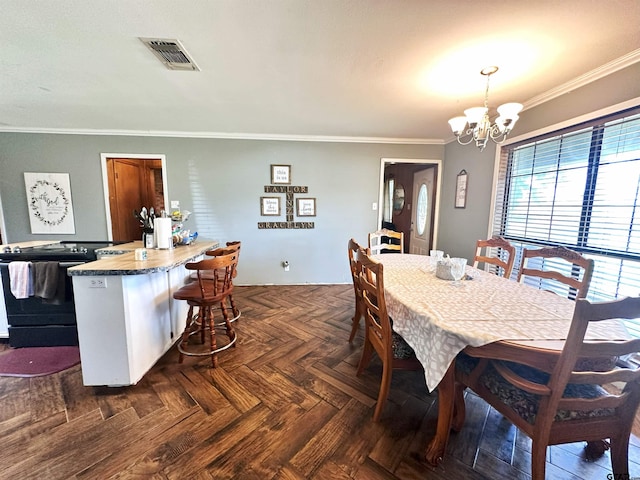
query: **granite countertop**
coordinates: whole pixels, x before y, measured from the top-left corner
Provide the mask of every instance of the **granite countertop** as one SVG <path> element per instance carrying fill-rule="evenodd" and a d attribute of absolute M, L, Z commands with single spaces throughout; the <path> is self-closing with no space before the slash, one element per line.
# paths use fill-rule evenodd
<path fill-rule="evenodd" d="M 99 260 L 68 268 L 68 275 L 72 276 L 139 275 L 167 271 L 194 260 L 205 252 L 219 246 L 219 242 L 215 240 L 206 240 L 200 239 L 189 245 L 181 245 L 169 250 L 147 249 L 147 260 L 139 261 L 135 259 L 135 248 L 142 248 L 142 242 L 138 241 L 98 250 L 105 256 Z M 125 252 L 120 254 L 117 252 Z"/>

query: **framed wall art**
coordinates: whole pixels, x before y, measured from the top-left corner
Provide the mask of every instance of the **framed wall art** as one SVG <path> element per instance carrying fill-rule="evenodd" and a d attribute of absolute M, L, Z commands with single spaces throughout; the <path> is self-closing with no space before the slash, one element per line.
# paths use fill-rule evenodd
<path fill-rule="evenodd" d="M 468 175 L 465 169 L 462 169 L 456 178 L 455 199 L 455 208 L 466 208 L 466 201 L 468 181 Z"/>
<path fill-rule="evenodd" d="M 296 215 L 299 217 L 312 216 L 316 216 L 316 198 L 296 198 Z"/>
<path fill-rule="evenodd" d="M 291 165 L 275 165 L 271 164 L 271 184 L 291 184 Z"/>
<path fill-rule="evenodd" d="M 69 173 L 37 173 L 25 172 L 24 175 L 30 224 L 32 234 L 75 234 L 75 226 L 69 176 Z"/>
<path fill-rule="evenodd" d="M 281 211 L 280 202 L 280 197 L 260 197 L 260 211 L 262 216 L 279 216 Z"/>

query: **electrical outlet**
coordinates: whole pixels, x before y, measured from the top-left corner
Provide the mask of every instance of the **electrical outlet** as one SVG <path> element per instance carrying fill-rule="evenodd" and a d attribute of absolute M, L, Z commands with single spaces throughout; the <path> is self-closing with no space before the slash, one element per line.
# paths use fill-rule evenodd
<path fill-rule="evenodd" d="M 180 207 L 180 202 L 178 201 L 173 200 L 171 201 L 170 202 L 170 207 L 172 210 L 181 208 Z"/>
<path fill-rule="evenodd" d="M 91 279 L 90 280 L 89 287 L 92 288 L 106 288 L 107 285 L 106 278 L 93 278 Z"/>

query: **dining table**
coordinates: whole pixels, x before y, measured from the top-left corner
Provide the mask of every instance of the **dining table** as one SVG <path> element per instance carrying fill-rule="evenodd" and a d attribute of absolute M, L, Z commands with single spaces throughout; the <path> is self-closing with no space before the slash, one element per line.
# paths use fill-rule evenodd
<path fill-rule="evenodd" d="M 425 458 L 431 465 L 442 462 L 453 421 L 455 376 L 455 358 L 463 350 L 475 356 L 490 356 L 496 354 L 506 354 L 515 360 L 521 355 L 536 355 L 552 364 L 559 357 L 569 330 L 575 304 L 573 300 L 467 265 L 465 275 L 459 282 L 438 278 L 433 259 L 427 255 L 405 254 L 382 254 L 371 257 L 383 264 L 385 298 L 388 314 L 393 320 L 393 328 L 413 349 L 423 367 L 427 387 L 430 393 L 437 389 L 438 401 L 438 415 L 436 432 L 426 449 Z M 608 320 L 589 326 L 585 338 L 591 340 L 629 339 L 629 334 L 621 321 Z"/>

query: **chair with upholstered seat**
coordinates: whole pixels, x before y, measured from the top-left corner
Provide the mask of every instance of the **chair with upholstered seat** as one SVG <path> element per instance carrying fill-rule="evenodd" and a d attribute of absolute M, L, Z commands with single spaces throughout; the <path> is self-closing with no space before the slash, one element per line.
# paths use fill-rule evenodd
<path fill-rule="evenodd" d="M 187 284 L 172 294 L 174 299 L 187 301 L 189 307 L 186 320 L 186 324 L 177 348 L 180 353 L 179 360 L 181 364 L 185 355 L 192 356 L 201 356 L 210 355 L 212 360 L 212 366 L 216 367 L 218 363 L 217 353 L 235 345 L 236 339 L 236 334 L 231 324 L 225 303 L 227 299 L 233 292 L 233 279 L 238 259 L 238 252 L 232 252 L 222 255 L 186 264 L 186 269 L 195 271 L 198 280 Z M 219 346 L 216 337 L 214 317 L 214 310 L 218 305 L 222 313 L 224 330 L 229 341 L 225 345 Z M 205 332 L 208 328 L 210 343 L 209 348 L 196 350 L 189 338 L 199 332 L 201 344 L 205 344 Z M 198 308 L 198 313 L 194 316 L 194 308 Z"/>
<path fill-rule="evenodd" d="M 565 247 L 545 247 L 538 249 L 523 249 L 521 262 L 518 274 L 517 281 L 529 284 L 537 288 L 550 291 L 572 299 L 585 298 L 588 292 L 593 271 L 594 262 L 578 253 Z"/>
<path fill-rule="evenodd" d="M 412 349 L 400 335 L 393 331 L 392 324 L 387 312 L 384 291 L 384 282 L 383 265 L 370 257 L 365 250 L 356 250 L 356 261 L 357 265 L 359 288 L 362 295 L 362 309 L 365 319 L 365 340 L 360 361 L 357 370 L 357 375 L 362 374 L 369 364 L 375 351 L 378 355 L 382 363 L 382 378 L 376 407 L 374 413 L 373 420 L 377 422 L 380 418 L 383 409 L 390 389 L 392 373 L 393 369 L 406 370 L 421 370 L 422 366 L 416 357 Z"/>
<path fill-rule="evenodd" d="M 370 255 L 370 249 L 365 249 L 356 242 L 355 239 L 351 238 L 348 243 L 348 257 L 354 290 L 355 302 L 355 311 L 352 320 L 352 326 L 349 338 L 349 343 L 351 343 L 355 337 L 360 323 L 360 319 L 363 315 L 362 310 L 362 301 L 361 299 L 362 295 L 359 289 L 359 284 L 357 278 L 359 273 L 357 269 L 357 263 L 355 259 L 356 252 L 359 250 L 364 250 Z"/>
<path fill-rule="evenodd" d="M 373 255 L 384 253 L 404 253 L 404 233 L 386 229 L 381 229 L 375 232 L 369 233 L 368 238 L 368 245 Z"/>
<path fill-rule="evenodd" d="M 515 248 L 508 241 L 501 237 L 496 236 L 487 240 L 478 240 L 476 244 L 476 251 L 473 263 L 473 267 L 478 268 L 479 264 L 483 264 L 486 267 L 488 267 L 497 274 L 510 279 L 515 259 Z M 491 264 L 494 267 L 489 267 Z"/>
<path fill-rule="evenodd" d="M 518 363 L 499 358 L 479 359 L 461 353 L 456 360 L 456 418 L 453 425 L 461 428 L 464 417 L 464 403 L 461 386 L 469 387 L 532 439 L 532 480 L 543 480 L 545 475 L 546 446 L 580 441 L 597 442 L 605 438 L 610 439 L 612 469 L 615 478 L 628 478 L 628 446 L 633 420 L 640 401 L 640 367 L 616 364 L 615 358 L 640 352 L 640 339 L 611 341 L 584 341 L 585 333 L 589 325 L 603 320 L 620 318 L 631 319 L 640 317 L 640 296 L 609 302 L 591 303 L 585 299 L 577 299 L 571 326 L 563 350 L 555 363 L 537 360 L 542 353 L 533 348 L 526 354 L 518 355 Z"/>

